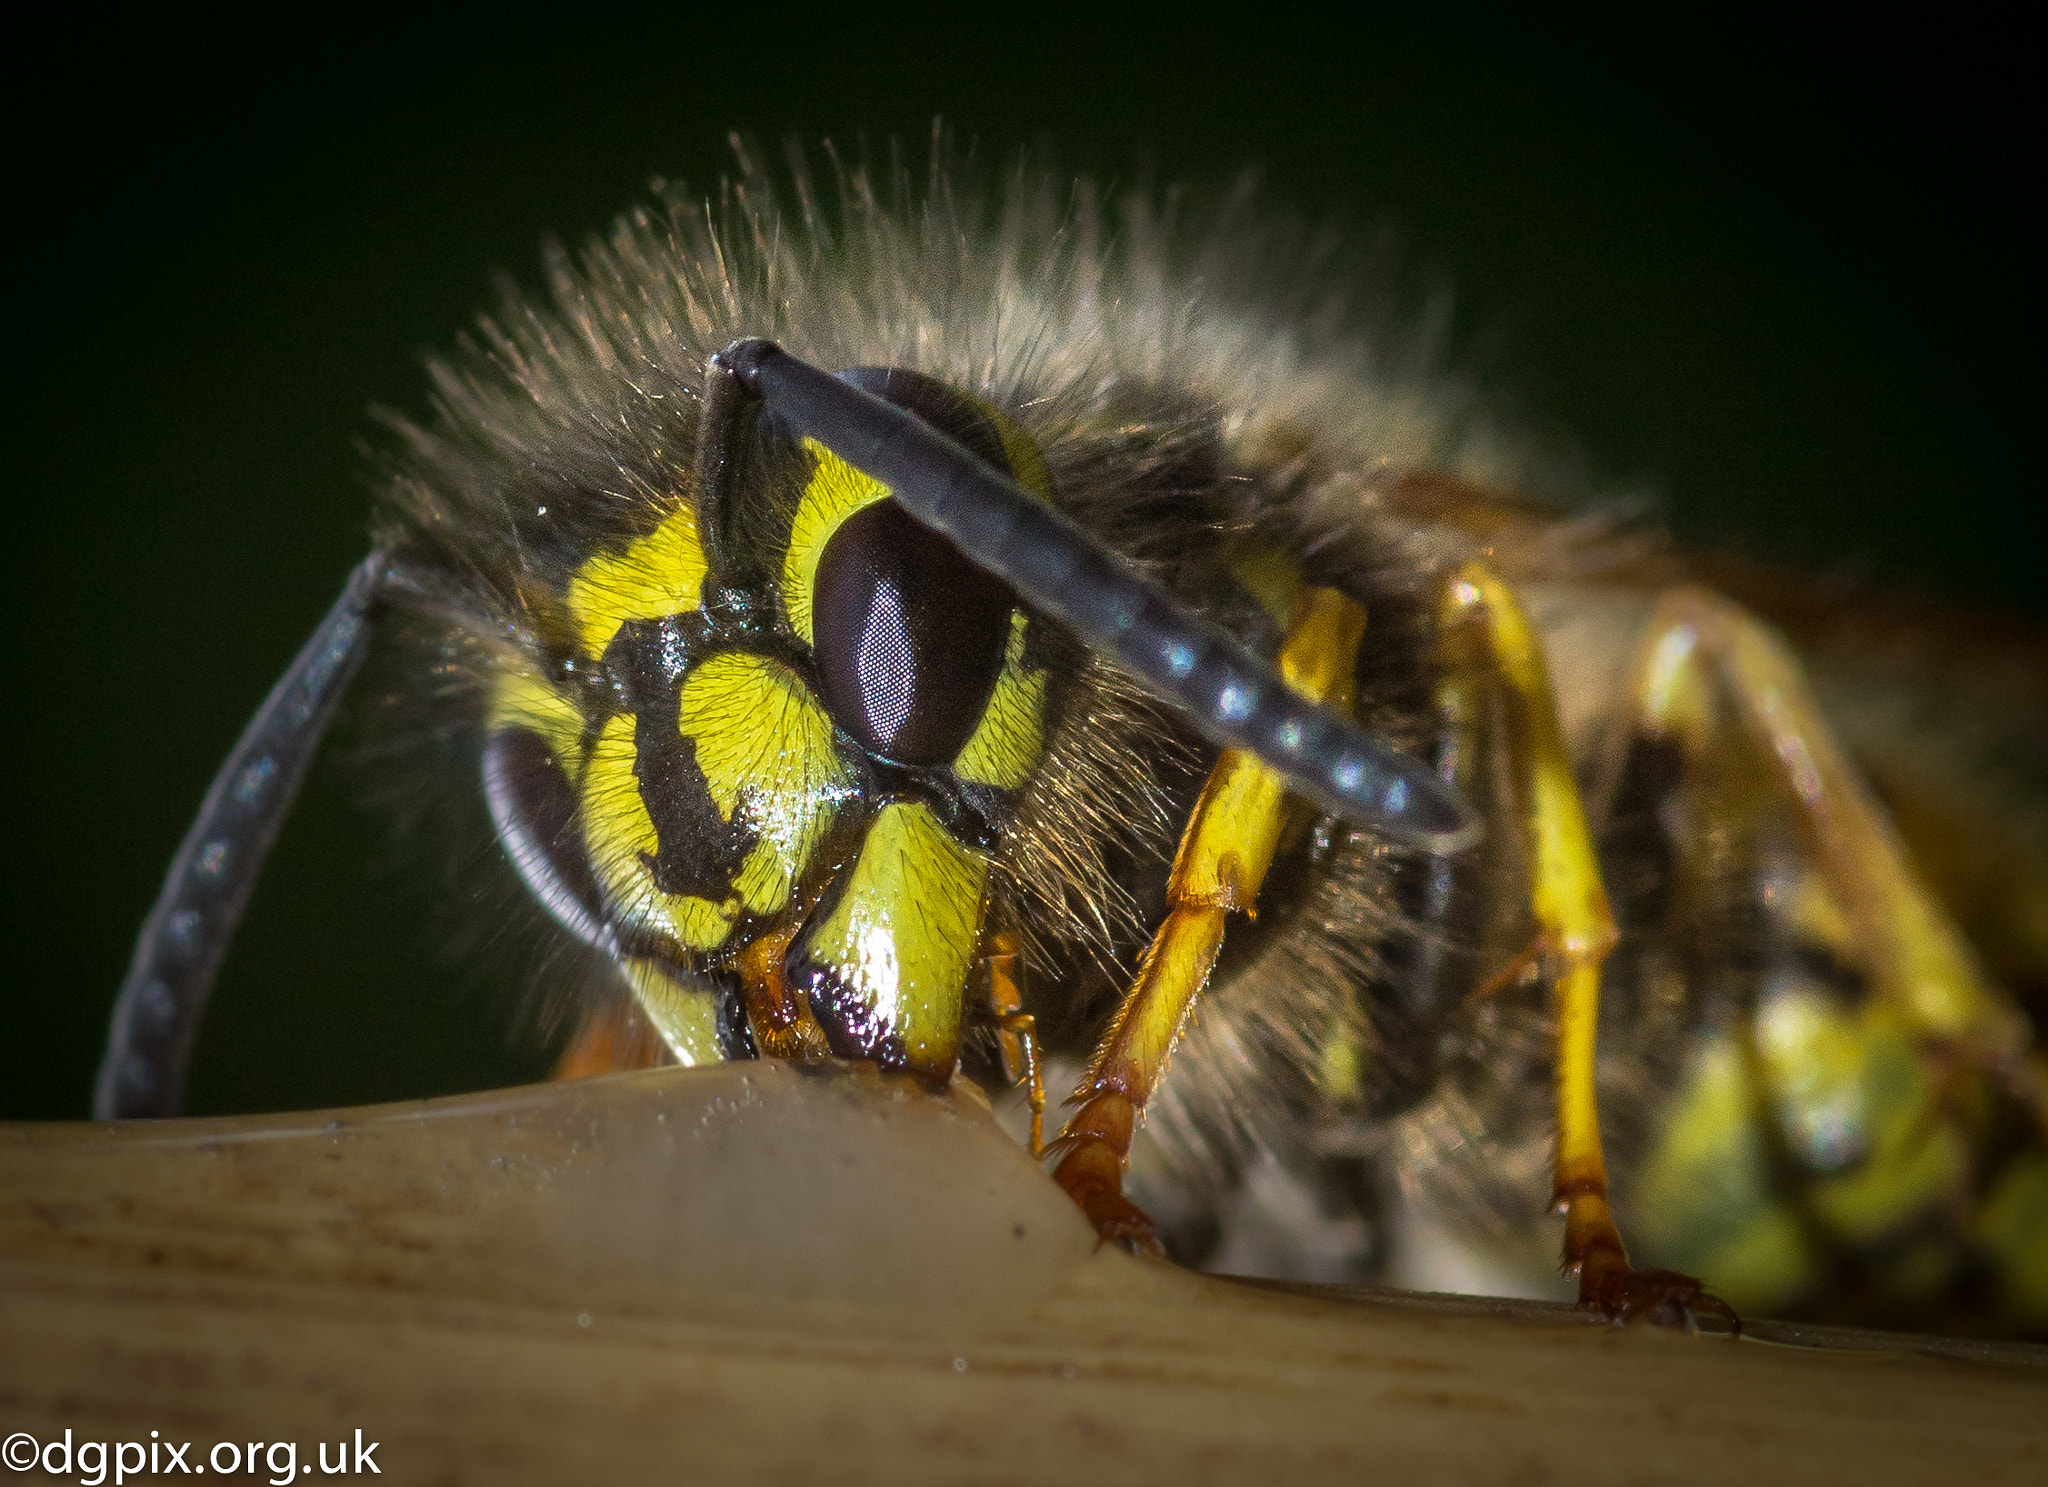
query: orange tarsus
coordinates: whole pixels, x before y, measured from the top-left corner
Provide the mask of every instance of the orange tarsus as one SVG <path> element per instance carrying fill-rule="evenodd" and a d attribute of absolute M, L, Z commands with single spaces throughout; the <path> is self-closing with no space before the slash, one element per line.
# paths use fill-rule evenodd
<path fill-rule="evenodd" d="M 1030 1153 L 1035 1161 L 1044 1157 L 1043 1122 L 1046 1098 L 1034 1018 L 1023 1010 L 1018 971 L 1022 959 L 1017 935 L 1005 929 L 990 936 L 984 961 L 989 979 L 988 1002 L 995 1015 L 1005 1076 L 1014 1084 L 1021 1080 L 1025 1085 L 1030 1114 Z"/>
<path fill-rule="evenodd" d="M 1028 1013 L 1015 1012 L 1004 1015 L 999 1024 L 1000 1031 L 1017 1042 L 1030 1115 L 1029 1152 L 1034 1160 L 1041 1160 L 1046 1154 L 1043 1132 L 1043 1121 L 1046 1102 L 1043 1072 L 1038 1052 L 1034 1018 Z"/>
<path fill-rule="evenodd" d="M 633 1004 L 622 998 L 587 1012 L 576 1034 L 550 1073 L 550 1080 L 567 1081 L 657 1066 L 671 1060 L 667 1049 L 656 1032 Z"/>
<path fill-rule="evenodd" d="M 1099 1243 L 1115 1243 L 1134 1254 L 1165 1255 L 1151 1219 L 1122 1193 L 1122 1169 L 1136 1119 L 1131 1098 L 1118 1091 L 1104 1089 L 1083 1101 L 1060 1138 L 1046 1152 L 1060 1159 L 1052 1175 L 1095 1226 Z"/>
<path fill-rule="evenodd" d="M 1103 1242 L 1117 1242 L 1137 1252 L 1163 1254 L 1153 1224 L 1122 1192 L 1122 1176 L 1138 1115 L 1162 1079 L 1176 1041 L 1217 960 L 1229 912 L 1252 913 L 1288 816 L 1286 782 L 1252 755 L 1228 748 L 1221 752 L 1184 827 L 1167 884 L 1167 909 L 1073 1099 L 1079 1106 L 1048 1153 L 1058 1159 L 1053 1176 L 1090 1218 Z M 1346 707 L 1367 616 L 1359 604 L 1334 590 L 1304 587 L 1294 595 L 1289 631 L 1277 658 L 1287 686 L 1313 700 Z"/>

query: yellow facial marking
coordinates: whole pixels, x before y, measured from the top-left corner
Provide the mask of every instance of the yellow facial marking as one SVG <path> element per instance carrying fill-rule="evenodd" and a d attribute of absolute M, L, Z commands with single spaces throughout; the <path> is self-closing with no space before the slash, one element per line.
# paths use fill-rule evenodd
<path fill-rule="evenodd" d="M 1005 454 L 1017 481 L 1027 489 L 1050 501 L 1052 493 L 1052 480 L 1036 443 L 1016 421 L 995 405 L 978 398 L 969 398 L 970 402 L 987 418 L 996 430 Z"/>
<path fill-rule="evenodd" d="M 815 840 L 815 831 L 800 841 L 802 852 L 790 853 L 771 841 L 762 841 L 750 852 L 733 881 L 732 887 L 740 902 L 750 911 L 757 914 L 772 913 L 788 901 L 795 876 L 809 847 Z M 818 824 L 823 825 L 824 813 L 819 813 Z"/>
<path fill-rule="evenodd" d="M 634 718 L 623 714 L 608 721 L 593 748 L 583 781 L 582 802 L 586 849 L 597 877 L 621 922 L 668 936 L 681 947 L 702 951 L 716 948 L 726 939 L 738 908 L 737 895 L 722 904 L 692 896 L 664 894 L 657 888 L 645 861 L 658 851 L 658 835 L 644 803 L 635 771 Z"/>
<path fill-rule="evenodd" d="M 680 1064 L 689 1067 L 722 1061 L 724 1056 L 718 1040 L 716 999 L 712 992 L 682 985 L 658 962 L 638 957 L 623 961 L 622 968 L 642 1009 Z"/>
<path fill-rule="evenodd" d="M 812 958 L 836 967 L 882 1022 L 900 1034 L 912 1067 L 942 1078 L 956 1059 L 966 976 L 979 939 L 988 858 L 952 839 L 925 805 L 899 803 L 885 806 L 872 824 L 845 892 L 805 947 Z"/>
<path fill-rule="evenodd" d="M 1028 620 L 1022 612 L 1013 613 L 1011 632 L 1002 669 L 987 708 L 952 767 L 962 781 L 1007 789 L 1020 789 L 1039 762 L 1043 751 L 1043 726 L 1047 676 L 1042 670 L 1026 670 L 1022 664 Z"/>
<path fill-rule="evenodd" d="M 601 553 L 588 560 L 570 581 L 568 603 L 589 656 L 600 658 L 623 622 L 637 619 L 657 619 L 701 608 L 701 586 L 708 570 L 692 508 L 685 504 L 653 531 L 619 554 Z"/>
<path fill-rule="evenodd" d="M 744 652 L 728 652 L 706 659 L 686 678 L 679 697 L 679 728 L 695 745 L 696 759 L 721 817 L 729 822 L 739 810 L 762 838 L 745 862 L 733 887 L 749 911 L 764 914 L 781 908 L 837 804 L 854 790 L 855 782 L 835 749 L 830 717 L 794 674 L 774 660 Z"/>
<path fill-rule="evenodd" d="M 813 644 L 812 596 L 817 568 L 828 540 L 851 515 L 889 496 L 888 488 L 850 465 L 815 439 L 805 437 L 801 445 L 815 463 L 793 523 L 790 542 L 785 554 L 781 587 L 785 615 L 793 631 L 807 644 Z"/>
<path fill-rule="evenodd" d="M 584 720 L 577 706 L 521 663 L 496 671 L 486 725 L 493 732 L 516 728 L 533 732 L 546 742 L 561 769 L 573 783 L 580 780 L 583 765 L 581 748 Z"/>

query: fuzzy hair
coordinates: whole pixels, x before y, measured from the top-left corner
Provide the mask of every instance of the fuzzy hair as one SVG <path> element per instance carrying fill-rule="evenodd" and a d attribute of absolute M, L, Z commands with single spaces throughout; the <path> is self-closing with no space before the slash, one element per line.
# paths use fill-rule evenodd
<path fill-rule="evenodd" d="M 1530 483 L 1531 456 L 1484 419 L 1469 387 L 1439 367 L 1440 319 L 1404 326 L 1358 286 L 1373 267 L 1260 203 L 1249 184 L 1211 200 L 1133 190 L 1116 197 L 1028 164 L 997 175 L 935 143 L 928 172 L 833 162 L 821 179 L 799 156 L 779 183 L 742 147 L 738 177 L 707 198 L 666 187 L 578 257 L 550 247 L 543 296 L 505 287 L 500 304 L 449 357 L 431 362 L 433 416 L 421 424 L 393 417 L 379 538 L 440 576 L 448 613 L 470 641 L 442 652 L 475 660 L 465 694 L 478 709 L 495 655 L 535 667 L 567 631 L 563 594 L 570 574 L 592 551 L 622 548 L 694 496 L 691 485 L 706 358 L 740 336 L 767 336 L 819 366 L 907 366 L 1002 408 L 1036 440 L 1067 514 L 1196 609 L 1272 647 L 1226 596 L 1225 554 L 1253 537 L 1291 553 L 1313 580 L 1349 591 L 1372 617 L 1359 691 L 1360 720 L 1409 749 L 1426 744 L 1434 661 L 1427 581 L 1471 545 L 1455 528 L 1400 512 L 1401 490 L 1418 475 L 1471 488 Z M 1078 1056 L 1097 1034 L 1149 933 L 1166 867 L 1209 756 L 1197 736 L 1128 677 L 1056 635 L 1037 656 L 1058 678 L 1045 754 L 995 855 L 991 917 L 1015 923 L 1024 938 L 1032 1007 L 1056 1046 Z M 1361 832 L 1339 832 L 1291 913 L 1215 977 L 1152 1111 L 1153 1161 L 1195 1188 L 1321 1120 L 1315 1070 L 1329 1040 L 1386 1049 L 1369 997 L 1384 943 L 1409 932 L 1392 885 L 1399 855 Z"/>

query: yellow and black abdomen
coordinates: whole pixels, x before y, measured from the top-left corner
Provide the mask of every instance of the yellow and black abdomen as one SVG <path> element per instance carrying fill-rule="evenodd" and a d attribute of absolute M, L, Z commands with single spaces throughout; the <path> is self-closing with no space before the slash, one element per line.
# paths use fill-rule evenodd
<path fill-rule="evenodd" d="M 2037 648 L 2030 665 L 1987 666 L 1983 645 L 1929 664 L 1944 647 L 1940 626 L 1916 615 L 1907 645 L 1885 635 L 1897 617 L 1876 603 L 1838 608 L 1817 628 L 1794 607 L 1780 621 L 1805 648 L 1805 665 L 1864 778 L 1890 788 L 1885 840 L 1860 843 L 1864 861 L 1895 852 L 1918 897 L 1857 898 L 1854 875 L 1830 870 L 1829 847 L 1769 786 L 1757 755 L 1730 738 L 1731 699 L 1709 691 L 1692 700 L 1694 739 L 1719 739 L 1715 747 L 1640 747 L 1625 764 L 1605 843 L 1631 893 L 1618 960 L 1629 1007 L 1669 1006 L 1677 1056 L 1663 1055 L 1667 1094 L 1644 1118 L 1630 1182 L 1639 1235 L 1660 1263 L 1696 1267 L 1755 1312 L 1944 1331 L 2048 1334 L 2048 1153 L 2040 1104 L 2042 1052 L 2027 1045 L 2023 993 L 2048 976 L 2048 957 L 1984 934 L 1985 910 L 1957 885 L 1996 878 L 1992 906 L 2048 902 L 2047 776 L 2004 741 L 2048 721 L 2048 670 Z M 1988 670 L 2001 674 L 2006 717 L 1964 720 L 1940 706 Z M 1998 1020 L 1939 1022 L 1952 976 L 1982 989 Z M 1942 801 L 1938 824 L 1900 813 L 1900 801 Z M 1846 815 L 1827 781 L 1805 785 L 1824 809 Z"/>

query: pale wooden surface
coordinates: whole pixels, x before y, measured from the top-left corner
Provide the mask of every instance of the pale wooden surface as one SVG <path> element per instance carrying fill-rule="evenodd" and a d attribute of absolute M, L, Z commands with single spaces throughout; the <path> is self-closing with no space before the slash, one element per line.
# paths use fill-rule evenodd
<path fill-rule="evenodd" d="M 116 1439 L 224 1440 L 335 1440 L 362 1428 L 389 1483 L 804 1482 L 1681 1481 L 2048 1481 L 2048 1352 L 1838 1336 L 1816 1346 L 1622 1330 L 1544 1306 L 1363 1293 L 1304 1295 L 1211 1279 L 1101 1251 L 1064 1197 L 980 1113 L 870 1078 L 809 1075 L 771 1064 L 649 1074 L 348 1112 L 123 1126 L 0 1126 L 0 1432 Z"/>

